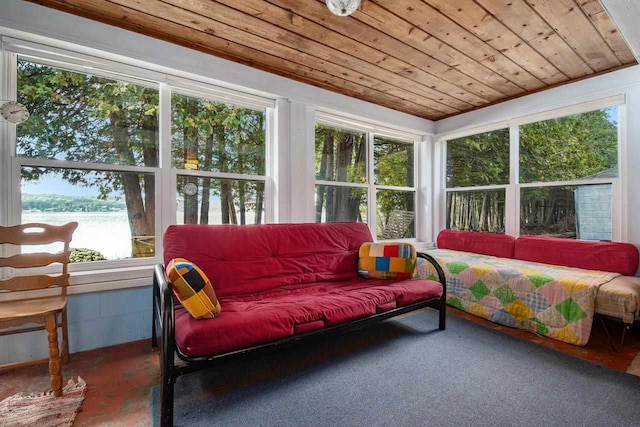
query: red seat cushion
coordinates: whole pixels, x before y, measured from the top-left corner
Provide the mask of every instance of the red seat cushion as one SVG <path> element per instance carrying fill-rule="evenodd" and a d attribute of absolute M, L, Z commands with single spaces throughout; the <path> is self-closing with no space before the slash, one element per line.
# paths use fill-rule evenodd
<path fill-rule="evenodd" d="M 586 269 L 614 272 L 629 276 L 635 275 L 638 269 L 639 255 L 636 246 L 624 243 L 587 241 L 535 236 L 521 236 L 515 241 L 515 258 L 523 260 Z"/>
<path fill-rule="evenodd" d="M 509 235 L 493 233 L 451 230 L 442 230 L 437 237 L 437 247 L 441 249 L 446 249 L 455 250 L 506 258 L 513 258 L 515 238 Z"/>
<path fill-rule="evenodd" d="M 176 308 L 176 342 L 183 353 L 192 357 L 219 354 L 284 338 L 296 334 L 332 326 L 417 302 L 424 299 L 442 296 L 442 287 L 440 283 L 423 279 L 393 280 L 369 279 L 356 277 L 350 280 L 339 282 L 322 282 L 290 285 L 249 295 L 228 296 L 220 299 L 224 310 L 216 318 L 196 321 L 182 308 Z"/>

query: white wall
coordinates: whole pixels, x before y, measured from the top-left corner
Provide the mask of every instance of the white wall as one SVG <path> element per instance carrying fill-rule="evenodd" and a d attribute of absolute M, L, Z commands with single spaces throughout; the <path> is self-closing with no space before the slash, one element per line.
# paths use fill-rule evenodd
<path fill-rule="evenodd" d="M 591 102 L 621 95 L 625 98 L 620 125 L 620 163 L 619 167 L 621 182 L 621 240 L 638 245 L 640 244 L 640 221 L 636 221 L 640 208 L 640 198 L 636 196 L 635 191 L 640 180 L 640 98 L 640 65 L 628 68 L 541 92 L 436 122 L 435 131 L 437 141 L 448 135 L 459 134 L 471 129 L 487 127 L 500 123 L 505 124 L 518 119 L 547 111 L 573 107 L 578 104 Z"/>

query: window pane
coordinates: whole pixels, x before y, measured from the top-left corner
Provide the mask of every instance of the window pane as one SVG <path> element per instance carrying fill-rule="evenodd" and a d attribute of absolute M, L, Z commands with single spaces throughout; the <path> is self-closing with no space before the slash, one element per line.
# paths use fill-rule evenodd
<path fill-rule="evenodd" d="M 172 97 L 172 148 L 173 166 L 179 169 L 212 171 L 242 174 L 265 175 L 266 132 L 266 112 L 238 107 L 208 100 L 174 93 Z"/>
<path fill-rule="evenodd" d="M 366 133 L 334 128 L 316 124 L 315 141 L 315 172 L 317 180 L 362 183 L 366 183 L 366 166 L 367 150 Z"/>
<path fill-rule="evenodd" d="M 27 121 L 16 127 L 17 135 L 16 151 L 19 156 L 89 162 L 146 166 L 158 166 L 158 89 L 86 74 L 68 71 L 25 61 L 18 61 L 18 101 L 24 103 L 32 114 Z"/>
<path fill-rule="evenodd" d="M 264 223 L 264 183 L 259 181 L 236 180 L 208 178 L 185 176 L 177 176 L 177 224 L 257 224 Z"/>
<path fill-rule="evenodd" d="M 520 183 L 547 181 L 562 181 L 584 179 L 617 177 L 617 135 L 618 131 L 617 114 L 617 107 L 609 108 L 520 126 Z"/>
<path fill-rule="evenodd" d="M 477 191 L 447 192 L 447 229 L 481 231 L 497 233 L 505 233 L 505 189 L 498 189 L 496 190 Z"/>
<path fill-rule="evenodd" d="M 521 188 L 521 209 L 520 234 L 540 235 L 588 240 L 612 240 L 612 184 L 597 184 L 593 185 L 529 188 Z"/>
<path fill-rule="evenodd" d="M 152 257 L 155 253 L 155 206 L 154 175 L 146 174 L 37 167 L 22 167 L 22 223 L 40 222 L 48 224 L 58 225 L 77 220 L 79 225 L 73 236 L 71 247 L 80 249 L 75 256 L 79 261 L 144 257 Z"/>
<path fill-rule="evenodd" d="M 376 212 L 377 216 L 378 239 L 394 239 L 411 238 L 415 237 L 415 193 L 411 191 L 378 190 L 376 194 L 377 204 L 377 208 Z"/>
<path fill-rule="evenodd" d="M 414 146 L 410 143 L 403 143 L 389 139 L 376 136 L 374 138 L 374 174 L 375 184 L 384 185 L 395 186 L 414 187 Z"/>
<path fill-rule="evenodd" d="M 341 187 L 336 186 L 316 185 L 316 222 L 367 222 L 367 192 L 366 188 Z"/>
<path fill-rule="evenodd" d="M 509 128 L 469 136 L 448 141 L 446 146 L 447 158 L 447 188 L 509 184 Z"/>

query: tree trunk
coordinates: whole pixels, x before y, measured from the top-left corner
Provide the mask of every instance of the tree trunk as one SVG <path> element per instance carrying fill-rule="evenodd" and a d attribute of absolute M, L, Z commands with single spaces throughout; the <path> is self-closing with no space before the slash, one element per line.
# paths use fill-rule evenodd
<path fill-rule="evenodd" d="M 348 170 L 351 163 L 354 143 L 354 136 L 349 134 L 344 136 L 338 143 L 338 154 L 337 161 L 336 180 L 340 182 L 347 182 L 348 178 Z M 346 187 L 337 187 L 335 190 L 334 211 L 334 220 L 339 222 L 348 221 L 348 207 L 350 191 L 350 188 Z"/>
<path fill-rule="evenodd" d="M 245 188 L 246 184 L 244 181 L 240 181 L 239 183 L 238 181 L 238 196 L 239 200 L 240 220 L 240 224 L 245 225 L 246 223 L 246 213 Z"/>
<path fill-rule="evenodd" d="M 347 218 L 344 220 L 351 221 L 358 221 L 360 218 L 360 206 L 363 194 L 360 190 L 355 192 L 350 192 L 348 207 Z M 366 139 L 360 137 L 360 142 L 357 147 L 356 157 L 355 161 L 357 165 L 358 164 L 366 162 L 367 146 Z"/>
<path fill-rule="evenodd" d="M 183 130 L 184 156 L 184 165 L 198 158 L 198 131 L 197 127 L 185 125 Z M 198 224 L 198 194 L 190 195 L 184 194 L 184 224 Z M 189 98 L 185 106 L 185 110 L 187 113 L 187 117 L 196 115 L 198 108 L 198 102 Z M 197 186 L 197 177 L 186 176 L 185 179 L 185 184 L 192 184 Z"/>
<path fill-rule="evenodd" d="M 334 140 L 333 131 L 328 129 L 323 129 L 324 137 L 322 151 L 321 162 L 318 180 L 330 180 L 333 173 L 332 160 Z M 325 194 L 329 192 L 326 186 L 319 186 L 317 193 L 316 206 L 316 222 L 321 222 L 322 218 L 322 212 L 325 199 Z"/>
<path fill-rule="evenodd" d="M 257 192 L 256 201 L 256 213 L 255 224 L 261 224 L 262 222 L 262 218 L 263 208 L 262 208 L 264 196 L 264 185 L 262 184 L 257 184 L 256 187 L 256 194 Z"/>
<path fill-rule="evenodd" d="M 120 173 L 127 211 L 130 230 L 132 239 L 142 236 L 152 236 L 154 230 L 153 223 L 149 225 L 142 194 L 141 182 L 139 176 L 134 173 Z M 119 157 L 120 162 L 124 164 L 130 164 L 133 158 L 133 153 L 130 146 L 127 121 L 122 110 L 111 114 L 109 117 L 114 140 L 114 144 Z M 132 245 L 132 253 L 134 257 L 142 255 L 137 253 L 136 248 Z"/>
<path fill-rule="evenodd" d="M 210 195 L 211 187 L 211 178 L 203 178 L 201 206 L 200 209 L 200 224 L 209 224 Z M 212 162 L 214 134 L 218 131 L 216 126 L 206 140 L 203 166 L 205 171 L 210 171 Z"/>

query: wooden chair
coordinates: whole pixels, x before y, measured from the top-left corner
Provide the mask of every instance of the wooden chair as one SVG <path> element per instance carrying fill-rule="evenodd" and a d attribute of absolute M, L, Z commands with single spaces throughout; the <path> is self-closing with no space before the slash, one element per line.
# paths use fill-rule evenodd
<path fill-rule="evenodd" d="M 65 364 L 69 359 L 69 351 L 67 321 L 67 287 L 69 283 L 68 265 L 70 256 L 69 244 L 78 225 L 76 221 L 65 225 L 57 226 L 35 223 L 6 227 L 0 226 L 0 243 L 8 249 L 12 245 L 40 245 L 63 241 L 64 249 L 59 253 L 20 253 L 16 255 L 0 258 L 0 267 L 11 267 L 9 278 L 0 275 L 0 290 L 8 291 L 16 294 L 16 299 L 0 302 L 0 330 L 33 323 L 44 324 L 40 326 L 2 331 L 0 335 L 6 335 L 46 329 L 49 349 L 49 368 L 53 393 L 57 397 L 62 396 L 62 380 L 57 328 L 62 328 L 62 353 Z M 34 268 L 48 266 L 52 264 L 61 265 L 61 274 L 45 274 L 33 270 Z M 53 293 L 56 295 L 34 296 L 34 292 L 39 293 Z M 25 363 L 15 363 L 2 368 L 16 367 Z M 12 269 L 24 269 L 18 274 Z M 53 289 L 43 291 L 46 287 Z"/>

